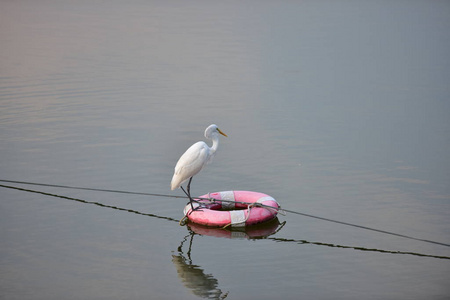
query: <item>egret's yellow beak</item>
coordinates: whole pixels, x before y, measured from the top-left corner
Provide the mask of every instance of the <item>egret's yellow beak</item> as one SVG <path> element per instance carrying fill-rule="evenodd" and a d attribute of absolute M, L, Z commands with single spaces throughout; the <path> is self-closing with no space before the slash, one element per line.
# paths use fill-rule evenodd
<path fill-rule="evenodd" d="M 227 135 L 221 131 L 221 130 L 217 128 L 218 132 L 222 135 L 226 137 L 227 137 Z"/>

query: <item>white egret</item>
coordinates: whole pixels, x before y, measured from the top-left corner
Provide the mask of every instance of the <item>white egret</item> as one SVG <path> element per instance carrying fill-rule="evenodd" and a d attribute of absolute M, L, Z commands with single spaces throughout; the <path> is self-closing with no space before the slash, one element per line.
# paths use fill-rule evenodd
<path fill-rule="evenodd" d="M 171 191 L 179 187 L 180 187 L 190 200 L 192 210 L 194 210 L 193 204 L 193 200 L 190 194 L 190 185 L 193 177 L 200 172 L 205 165 L 211 162 L 219 144 L 219 133 L 226 137 L 227 135 L 220 130 L 214 123 L 206 128 L 204 136 L 208 139 L 212 139 L 212 147 L 209 147 L 205 142 L 201 141 L 194 144 L 189 148 L 186 151 L 180 158 L 176 164 L 174 174 L 171 183 Z M 181 185 L 188 180 L 187 188 L 187 192 Z"/>

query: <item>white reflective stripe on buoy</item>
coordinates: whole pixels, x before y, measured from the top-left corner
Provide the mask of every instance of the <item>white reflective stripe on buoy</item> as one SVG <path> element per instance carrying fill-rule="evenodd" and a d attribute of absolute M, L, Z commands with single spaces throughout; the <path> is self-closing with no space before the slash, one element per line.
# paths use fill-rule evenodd
<path fill-rule="evenodd" d="M 231 226 L 234 227 L 245 227 L 246 218 L 245 215 L 245 211 L 243 210 L 232 210 L 234 211 L 229 211 L 231 219 Z"/>
<path fill-rule="evenodd" d="M 267 197 L 262 197 L 257 200 L 257 203 L 261 203 L 267 201 L 272 201 L 272 200 L 276 202 L 274 198 L 270 196 L 265 196 Z"/>
<path fill-rule="evenodd" d="M 232 191 L 221 191 L 220 194 L 222 200 L 233 201 L 231 202 L 222 202 L 222 209 L 234 209 L 235 207 L 235 199 L 234 192 Z"/>

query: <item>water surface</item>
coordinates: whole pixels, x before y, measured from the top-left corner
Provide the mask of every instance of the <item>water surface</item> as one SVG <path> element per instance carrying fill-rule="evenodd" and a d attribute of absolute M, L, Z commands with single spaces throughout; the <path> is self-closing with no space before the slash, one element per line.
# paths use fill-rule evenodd
<path fill-rule="evenodd" d="M 215 122 L 229 137 L 222 139 L 214 162 L 194 178 L 192 189 L 195 195 L 224 190 L 250 190 L 264 192 L 276 198 L 286 209 L 450 245 L 450 187 L 449 51 L 450 5 L 444 1 L 244 1 L 190 1 L 36 1 L 3 1 L 0 5 L 0 125 L 1 179 L 59 185 L 174 195 L 183 193 L 168 189 L 176 159 L 194 142 L 203 139 L 204 128 Z M 183 199 L 83 190 L 3 182 L 0 191 L 0 297 L 9 299 L 279 299 L 445 299 L 449 296 L 450 260 L 435 256 L 450 257 L 449 247 L 288 213 L 267 226 L 245 232 L 209 231 L 178 225 L 185 203 Z"/>

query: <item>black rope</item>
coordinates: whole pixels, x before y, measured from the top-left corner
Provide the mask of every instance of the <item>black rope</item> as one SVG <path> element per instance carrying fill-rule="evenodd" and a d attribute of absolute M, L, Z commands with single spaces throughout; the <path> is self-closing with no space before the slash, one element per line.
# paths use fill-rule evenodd
<path fill-rule="evenodd" d="M 53 187 L 69 189 L 76 189 L 80 190 L 97 191 L 103 192 L 120 193 L 127 194 L 142 195 L 151 196 L 162 197 L 181 198 L 185 198 L 185 196 L 168 195 L 164 194 L 147 193 L 143 192 L 135 192 L 119 190 L 104 189 L 92 188 L 80 187 L 63 185 L 47 184 L 42 183 L 26 182 L 22 181 L 2 180 L 0 178 L 0 182 L 14 183 L 17 184 L 33 185 L 40 186 Z"/>
<path fill-rule="evenodd" d="M 178 224 L 179 220 L 168 217 L 160 216 L 154 214 L 144 213 L 135 210 L 113 206 L 108 205 L 96 202 L 79 199 L 55 194 L 48 193 L 40 191 L 33 190 L 10 186 L 0 184 L 0 188 L 1 187 L 23 191 L 40 194 L 48 196 L 60 198 L 64 199 L 83 203 L 96 205 L 102 207 L 129 212 L 134 213 L 140 215 L 158 218 L 176 222 L 177 222 Z"/>
<path fill-rule="evenodd" d="M 277 242 L 283 242 L 301 244 L 299 245 L 307 244 L 311 245 L 324 246 L 333 248 L 350 249 L 361 251 L 374 252 L 393 254 L 400 254 L 411 255 L 415 256 L 426 257 L 450 260 L 450 257 L 446 256 L 442 256 L 425 254 L 414 252 L 398 251 L 384 250 L 380 249 L 370 248 L 351 246 L 340 245 L 328 243 L 318 242 L 312 242 L 304 240 L 288 239 L 282 238 L 269 237 L 265 239 Z"/>
<path fill-rule="evenodd" d="M 377 229 L 364 226 L 341 221 L 331 219 L 312 215 L 291 210 L 280 208 L 280 210 L 290 213 L 308 217 L 344 225 L 351 226 L 357 228 L 368 230 L 400 237 L 415 240 L 439 245 L 443 246 L 450 247 L 450 244 L 424 239 L 417 238 L 384 230 Z M 118 190 L 91 188 L 62 185 L 48 184 L 30 182 L 20 181 L 4 180 L 0 179 L 0 182 L 4 182 L 20 184 L 53 187 L 94 191 L 117 193 L 130 194 L 151 196 L 162 197 L 181 198 L 185 199 L 185 196 L 179 196 L 173 195 L 161 194 L 138 192 L 134 192 Z M 244 204 L 248 204 L 250 203 L 235 201 L 221 200 L 219 201 L 226 202 L 231 202 Z M 216 199 L 212 199 L 195 197 L 195 199 L 205 200 L 209 200 L 213 201 Z M 275 209 L 270 206 L 266 206 L 262 204 L 257 204 L 258 206 L 265 207 L 272 209 Z M 5 187 L 9 187 L 1 185 L 0 186 Z"/>
<path fill-rule="evenodd" d="M 308 244 L 312 245 L 325 246 L 334 248 L 351 249 L 362 251 L 373 252 L 385 253 L 392 254 L 402 254 L 442 259 L 450 259 L 450 257 L 446 256 L 442 256 L 425 254 L 415 252 L 395 251 L 378 249 L 361 247 L 349 246 L 338 245 L 329 243 L 317 242 L 312 242 L 304 240 L 291 239 L 270 237 L 266 237 L 262 239 L 271 240 L 275 242 L 283 242 L 301 244 Z M 113 206 L 108 205 L 96 202 L 84 200 L 76 198 L 60 195 L 34 190 L 26 189 L 18 187 L 10 186 L 0 184 L 0 187 L 2 187 L 22 191 L 40 194 L 44 195 L 78 202 L 86 204 L 91 204 L 106 208 L 107 208 L 134 213 L 139 215 L 148 216 L 175 222 L 179 223 L 179 220 L 173 218 L 146 213 L 143 213 L 135 210 Z M 245 203 L 244 201 L 239 203 Z M 276 231 L 278 232 L 281 228 Z M 372 229 L 370 228 L 364 228 L 367 229 Z"/>
<path fill-rule="evenodd" d="M 377 232 L 396 236 L 410 239 L 424 242 L 436 244 L 444 246 L 450 247 L 450 244 L 443 243 L 424 239 L 417 238 L 405 235 L 378 229 L 368 227 L 341 221 L 331 219 L 312 215 L 286 209 L 280 207 L 278 210 L 290 213 L 304 216 L 317 219 L 326 221 L 340 224 L 354 227 L 363 229 Z M 244 204 L 252 204 L 256 206 L 264 207 L 270 209 L 275 209 L 274 207 L 265 205 L 260 203 L 251 203 L 238 201 L 224 200 L 216 200 L 222 202 L 237 203 Z M 210 198 L 212 199 L 206 199 L 213 202 L 217 199 Z M 194 198 L 197 199 L 205 199 L 203 198 Z"/>
<path fill-rule="evenodd" d="M 378 229 L 368 227 L 354 224 L 335 220 L 322 217 L 315 216 L 307 214 L 289 210 L 283 209 L 284 211 L 295 214 L 309 217 L 336 223 L 340 224 L 354 227 L 373 231 L 391 235 L 410 239 L 424 242 L 436 244 L 444 246 L 450 247 L 450 244 L 423 239 L 413 237 L 405 235 Z"/>

